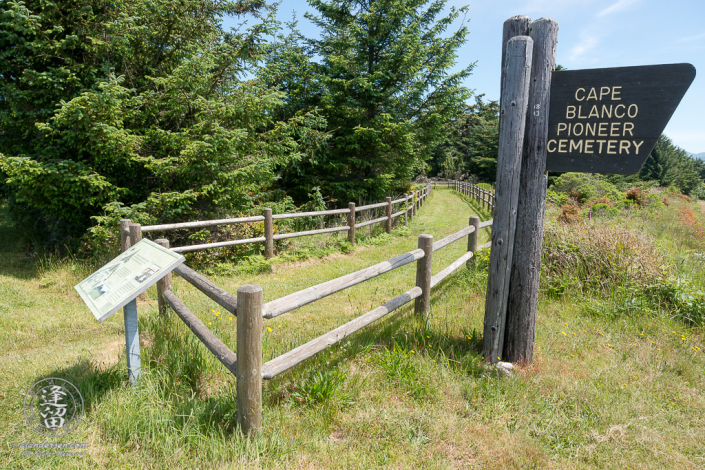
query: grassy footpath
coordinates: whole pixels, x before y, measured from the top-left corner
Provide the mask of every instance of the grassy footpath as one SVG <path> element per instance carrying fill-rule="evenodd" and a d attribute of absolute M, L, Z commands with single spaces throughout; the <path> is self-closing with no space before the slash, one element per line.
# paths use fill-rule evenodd
<path fill-rule="evenodd" d="M 99 325 L 71 288 L 91 271 L 74 261 L 33 266 L 20 253 L 5 219 L 0 230 L 0 368 L 4 380 L 0 388 L 0 440 L 4 443 L 0 468 L 56 467 L 105 468 L 522 468 L 699 468 L 705 464 L 704 379 L 702 332 L 660 316 L 585 315 L 584 297 L 541 298 L 535 363 L 507 378 L 487 370 L 479 356 L 486 280 L 484 269 L 461 269 L 432 291 L 432 316 L 427 323 L 417 320 L 408 306 L 264 385 L 264 433 L 249 442 L 235 434 L 235 381 L 173 315 L 167 319 L 157 317 L 154 294 L 138 306 L 143 337 L 143 380 L 139 389 L 126 388 L 122 321 L 120 314 Z M 275 264 L 273 273 L 210 277 L 214 282 L 233 293 L 240 284 L 253 282 L 263 286 L 265 301 L 332 279 L 415 248 L 418 233 L 431 233 L 438 239 L 465 226 L 472 209 L 450 191 L 439 189 L 408 228 L 374 238 L 374 244 L 343 254 L 291 264 Z M 267 360 L 381 304 L 414 285 L 414 265 L 410 265 L 265 323 L 264 354 Z M 47 376 L 67 377 L 82 390 L 87 414 L 76 432 L 57 441 L 89 443 L 88 455 L 82 459 L 24 457 L 10 444 L 41 441 L 25 427 L 21 406 L 22 395 L 33 382 Z M 229 345 L 235 350 L 235 320 L 187 284 L 175 278 L 175 293 Z M 463 241 L 434 254 L 434 274 L 463 253 Z"/>

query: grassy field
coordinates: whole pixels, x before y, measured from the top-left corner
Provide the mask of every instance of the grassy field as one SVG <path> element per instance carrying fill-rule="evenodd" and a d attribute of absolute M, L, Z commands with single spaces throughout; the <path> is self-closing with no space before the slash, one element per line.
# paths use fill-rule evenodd
<path fill-rule="evenodd" d="M 479 357 L 486 277 L 482 256 L 475 269 L 460 269 L 432 291 L 432 313 L 428 323 L 418 320 L 410 305 L 264 385 L 264 432 L 249 441 L 235 432 L 235 380 L 174 316 L 158 317 L 154 291 L 138 306 L 143 342 L 143 380 L 138 388 L 126 387 L 123 322 L 119 314 L 98 325 L 72 288 L 94 268 L 75 261 L 34 262 L 23 255 L 3 211 L 0 232 L 0 364 L 3 381 L 0 386 L 1 468 L 645 468 L 700 468 L 705 466 L 704 332 L 653 304 L 621 309 L 628 283 L 589 290 L 590 272 L 549 277 L 540 299 L 535 362 L 508 377 L 488 368 Z M 450 190 L 437 190 L 408 228 L 402 227 L 392 235 L 372 234 L 353 252 L 291 263 L 275 262 L 270 273 L 210 275 L 214 282 L 232 293 L 245 282 L 261 284 L 267 301 L 362 268 L 415 248 L 417 234 L 431 233 L 437 240 L 465 226 L 474 209 Z M 265 323 L 264 354 L 266 360 L 307 341 L 391 299 L 414 285 L 414 265 L 410 265 Z M 75 432 L 55 442 L 88 444 L 87 455 L 81 459 L 26 457 L 13 444 L 42 441 L 26 427 L 22 411 L 22 396 L 34 381 L 51 376 L 66 377 L 80 388 L 87 406 L 84 420 Z M 661 212 L 591 222 L 604 228 L 606 238 L 620 230 L 644 234 L 664 258 L 662 270 L 691 276 L 693 283 L 702 289 L 701 270 L 691 253 L 704 251 L 700 241 L 689 239 L 678 212 L 683 207 L 692 208 L 700 221 L 703 217 L 695 205 L 677 201 Z M 235 351 L 235 320 L 190 286 L 175 277 L 174 292 Z M 434 254 L 434 274 L 464 252 L 462 241 Z M 308 243 L 332 244 L 333 236 Z M 594 230 L 586 222 L 576 230 Z M 557 214 L 548 213 L 551 225 Z"/>

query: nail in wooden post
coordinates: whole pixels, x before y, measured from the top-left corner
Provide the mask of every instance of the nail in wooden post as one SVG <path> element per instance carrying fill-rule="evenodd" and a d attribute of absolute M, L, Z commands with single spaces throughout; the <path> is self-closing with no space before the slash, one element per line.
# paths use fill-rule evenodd
<path fill-rule="evenodd" d="M 347 219 L 347 225 L 349 226 L 348 235 L 348 239 L 351 245 L 355 247 L 355 232 L 356 210 L 356 206 L 354 202 L 349 202 L 348 208 L 350 212 L 346 215 Z"/>
<path fill-rule="evenodd" d="M 130 231 L 129 227 L 130 227 L 131 219 L 121 219 L 120 222 L 121 251 L 123 252 L 127 250 L 131 246 Z"/>
<path fill-rule="evenodd" d="M 391 197 L 387 197 L 386 199 L 387 203 L 387 225 L 386 230 L 389 235 L 392 231 L 392 201 Z"/>
<path fill-rule="evenodd" d="M 274 255 L 273 238 L 273 229 L 272 208 L 264 208 L 264 225 L 265 247 L 265 255 L 267 259 L 271 259 Z"/>
<path fill-rule="evenodd" d="M 471 216 L 469 219 L 469 225 L 474 226 L 475 230 L 468 235 L 468 240 L 467 251 L 475 253 L 477 251 L 479 236 L 479 227 L 480 221 L 479 217 L 475 216 Z M 474 255 L 466 264 L 466 267 L 470 267 L 471 263 L 473 263 L 475 259 Z"/>
<path fill-rule="evenodd" d="M 415 300 L 415 314 L 422 315 L 427 318 L 430 311 L 430 296 L 432 273 L 433 235 L 421 234 L 418 238 L 418 247 L 424 251 L 424 258 L 417 260 L 416 286 L 421 288 L 423 294 Z"/>
<path fill-rule="evenodd" d="M 522 151 L 525 127 L 533 46 L 533 40 L 525 35 L 509 39 L 504 67 L 505 78 L 501 92 L 499 141 L 497 175 L 497 192 L 499 196 L 494 218 L 486 300 L 483 342 L 483 356 L 492 362 L 497 362 L 503 351 L 504 332 L 509 284 L 513 256 Z"/>
<path fill-rule="evenodd" d="M 158 309 L 160 314 L 165 315 L 167 312 L 167 305 L 163 297 L 163 292 L 172 290 L 172 276 L 171 272 L 165 276 L 157 282 Z M 155 240 L 155 243 L 165 248 L 169 249 L 169 243 L 168 239 L 163 238 Z"/>
<path fill-rule="evenodd" d="M 529 109 L 524 136 L 516 233 L 508 299 L 505 340 L 502 355 L 503 359 L 513 362 L 521 360 L 531 364 L 533 358 L 539 286 L 547 181 L 546 168 L 546 147 L 548 128 L 551 79 L 554 68 L 558 29 L 558 23 L 550 19 L 540 19 L 530 24 L 530 35 L 533 40 L 533 56 L 529 97 Z"/>
<path fill-rule="evenodd" d="M 248 284 L 240 287 L 237 292 L 237 304 L 238 308 L 237 323 L 237 423 L 240 430 L 243 434 L 248 435 L 255 433 L 262 428 L 262 325 L 263 321 L 262 312 L 263 290 L 259 285 Z"/>

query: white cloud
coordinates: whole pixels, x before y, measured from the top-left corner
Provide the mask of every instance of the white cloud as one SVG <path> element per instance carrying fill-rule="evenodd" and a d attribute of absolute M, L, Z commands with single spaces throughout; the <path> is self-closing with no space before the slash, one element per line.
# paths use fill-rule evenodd
<path fill-rule="evenodd" d="M 596 48 L 599 43 L 599 38 L 594 35 L 583 35 L 581 42 L 574 46 L 570 50 L 570 61 L 578 61 L 585 55 L 591 51 Z"/>
<path fill-rule="evenodd" d="M 694 41 L 701 39 L 705 39 L 705 33 L 702 33 L 697 35 L 683 38 L 678 40 L 677 43 L 682 43 Z"/>
<path fill-rule="evenodd" d="M 618 0 L 617 2 L 610 6 L 604 9 L 597 14 L 597 17 L 601 17 L 607 15 L 623 10 L 634 4 L 638 3 L 641 0 Z"/>

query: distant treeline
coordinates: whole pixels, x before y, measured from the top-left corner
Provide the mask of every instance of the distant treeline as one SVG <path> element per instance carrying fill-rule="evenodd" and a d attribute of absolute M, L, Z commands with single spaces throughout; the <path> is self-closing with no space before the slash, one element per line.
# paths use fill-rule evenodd
<path fill-rule="evenodd" d="M 85 232 L 100 238 L 124 216 L 143 223 L 181 221 L 254 211 L 266 205 L 283 211 L 302 204 L 347 205 L 348 201 L 377 200 L 390 193 L 404 191 L 413 177 L 426 170 L 427 163 L 454 119 L 459 119 L 471 94 L 462 84 L 473 65 L 450 74 L 457 61 L 457 49 L 466 41 L 465 8 L 446 8 L 444 0 L 312 1 L 306 17 L 321 29 L 318 38 L 303 38 L 294 20 L 284 26 L 275 20 L 275 9 L 258 0 L 233 1 L 221 0 L 71 0 L 56 2 L 7 0 L 0 3 L 0 182 L 15 221 L 34 245 L 75 247 Z M 232 16 L 244 25 L 225 32 L 221 20 Z"/>

